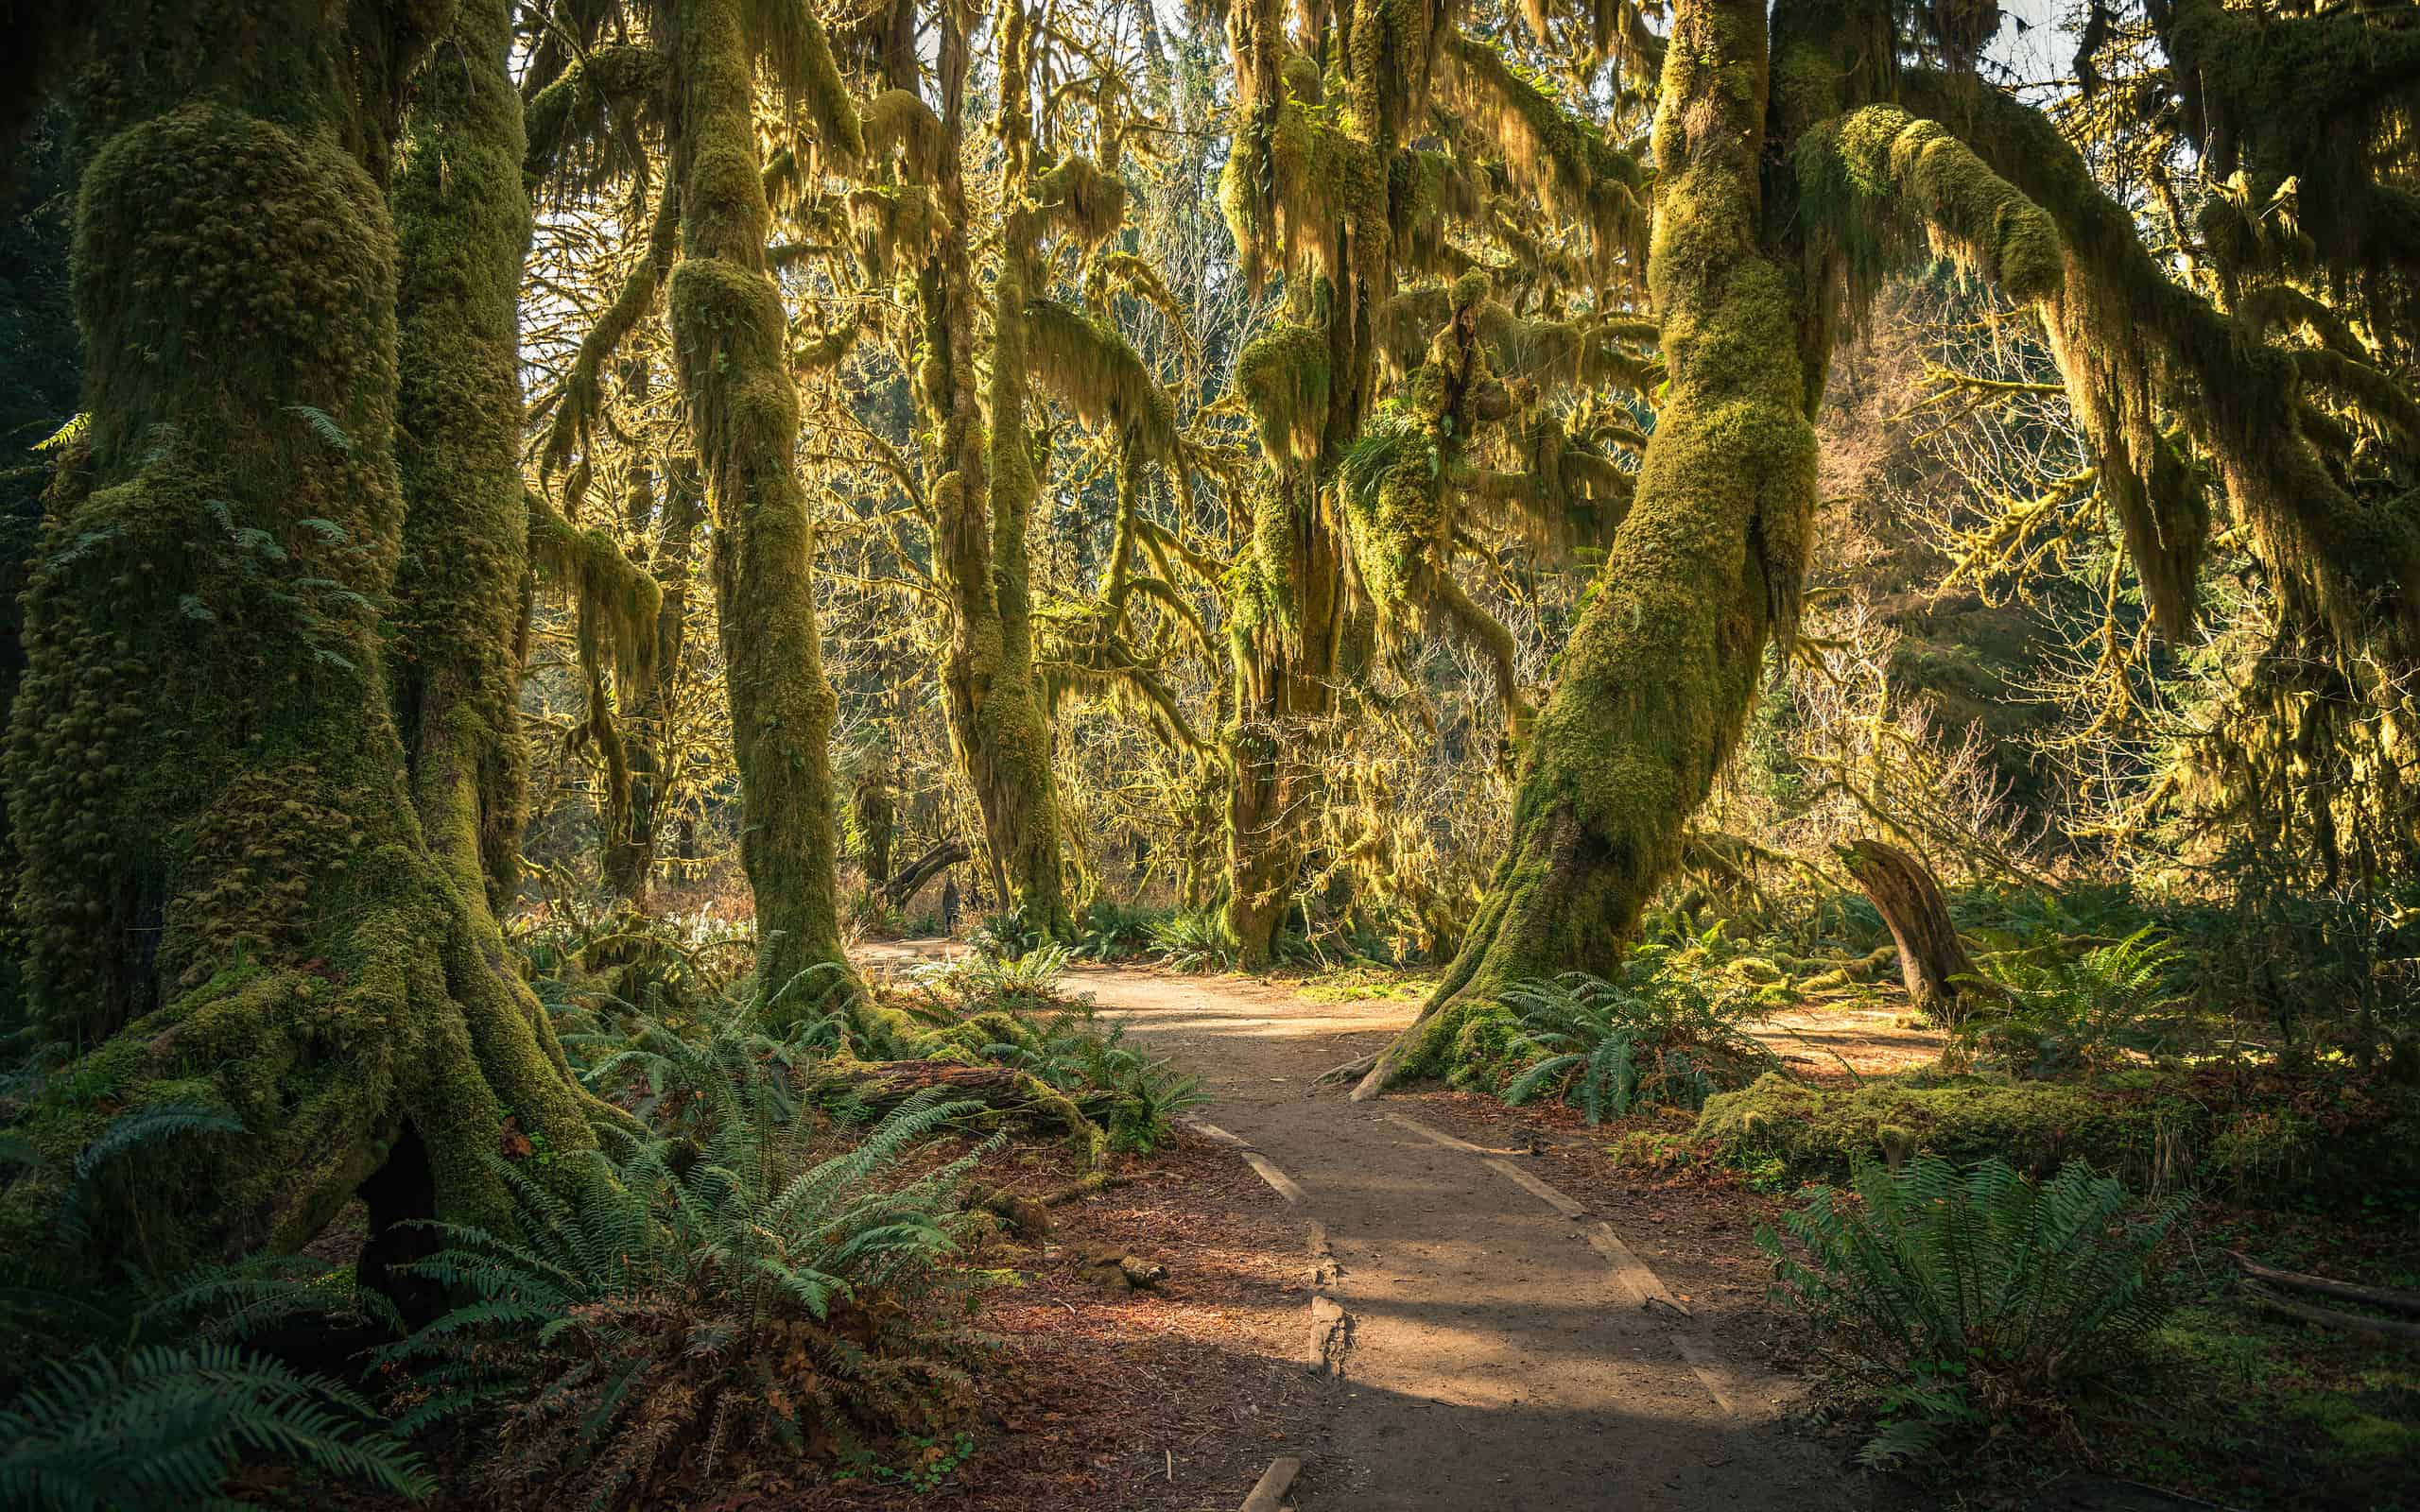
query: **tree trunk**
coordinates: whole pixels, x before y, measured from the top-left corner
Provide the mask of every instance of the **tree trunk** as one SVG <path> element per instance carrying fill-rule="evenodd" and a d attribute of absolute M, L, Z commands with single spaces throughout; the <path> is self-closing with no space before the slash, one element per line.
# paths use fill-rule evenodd
<path fill-rule="evenodd" d="M 938 198 L 947 225 L 918 283 L 929 357 L 919 403 L 938 439 L 931 496 L 936 524 L 933 568 L 945 600 L 949 632 L 941 672 L 952 745 L 978 801 L 994 888 L 1029 928 L 1062 939 L 1072 935 L 1048 728 L 1033 674 L 1028 532 L 1039 485 L 1024 405 L 1028 380 L 1022 352 L 1031 223 L 1020 213 L 1007 217 L 1011 237 L 994 290 L 989 430 L 977 396 L 977 299 L 962 163 L 965 75 L 971 53 L 962 15 L 943 21 L 942 131 L 936 163 Z M 1020 198 L 1028 188 L 1021 176 L 1006 192 Z M 895 87 L 914 88 L 912 69 Z"/>
<path fill-rule="evenodd" d="M 1221 177 L 1221 203 L 1253 281 L 1273 266 L 1287 274 L 1286 320 L 1239 354 L 1236 383 L 1259 422 L 1265 469 L 1253 498 L 1253 536 L 1228 605 L 1236 656 L 1236 733 L 1228 740 L 1234 775 L 1228 812 L 1229 887 L 1226 919 L 1248 969 L 1268 964 L 1291 901 L 1322 796 L 1321 748 L 1334 714 L 1346 609 L 1345 545 L 1330 483 L 1337 461 L 1359 435 L 1375 390 L 1372 315 L 1396 289 L 1386 183 L 1401 137 L 1400 103 L 1426 96 L 1434 50 L 1392 33 L 1403 23 L 1373 0 L 1350 0 L 1355 34 L 1394 39 L 1353 55 L 1352 110 L 1321 124 L 1341 179 L 1381 188 L 1351 198 L 1335 220 L 1302 237 L 1321 276 L 1291 262 L 1295 250 L 1271 232 L 1277 216 L 1302 214 L 1302 208 L 1270 205 L 1260 180 L 1277 181 L 1272 143 L 1283 112 L 1306 109 L 1288 99 L 1286 7 L 1267 0 L 1239 0 L 1228 9 L 1229 57 L 1236 72 L 1238 140 Z"/>
<path fill-rule="evenodd" d="M 406 506 L 397 591 L 402 632 L 393 660 L 396 699 L 417 805 L 433 849 L 493 917 L 511 905 L 516 890 L 527 759 L 520 727 L 518 627 L 529 537 L 520 464 L 522 399 L 518 372 L 518 301 L 531 218 L 520 170 L 525 144 L 519 97 L 508 70 L 512 24 L 507 0 L 463 0 L 441 63 L 422 77 L 391 195 L 399 244 L 400 416 L 396 454 Z"/>
<path fill-rule="evenodd" d="M 1648 276 L 1670 379 L 1636 489 L 1526 754 L 1510 844 L 1478 919 L 1421 1019 L 1381 1056 L 1354 1095 L 1373 1096 L 1399 1075 L 1433 1068 L 1453 1043 L 1451 1005 L 1492 1001 L 1508 984 L 1569 970 L 1610 971 L 1656 886 L 1678 862 L 1683 832 L 1737 742 L 1772 634 L 1788 634 L 1796 613 L 1814 495 L 1815 438 L 1808 418 L 1823 353 L 1801 347 L 1814 321 L 1799 262 L 1768 240 L 1762 183 L 1769 71 L 1761 0 L 1684 0 L 1675 12 L 1653 141 L 1662 180 Z"/>
<path fill-rule="evenodd" d="M 1976 968 L 1965 952 L 1936 880 L 1919 858 L 1880 841 L 1864 837 L 1847 847 L 1842 858 L 1851 876 L 1881 915 L 1895 942 L 1903 980 L 1916 1010 L 1935 1026 L 1954 1030 L 1965 1018 L 1975 995 Z"/>
<path fill-rule="evenodd" d="M 704 507 L 695 476 L 676 466 L 667 471 L 657 548 L 648 569 L 661 590 L 652 666 L 627 691 L 628 803 L 610 820 L 602 870 L 606 888 L 642 915 L 651 912 L 650 893 L 664 803 L 677 774 L 666 766 L 666 753 L 674 749 L 673 714 L 686 637 L 690 555 Z M 658 526 L 654 476 L 647 465 L 634 463 L 628 518 L 641 531 Z"/>
<path fill-rule="evenodd" d="M 157 1266 L 308 1240 L 372 1176 L 445 1219 L 508 1222 L 511 1204 L 488 1161 L 509 1122 L 562 1151 L 593 1144 L 589 1112 L 534 1002 L 514 988 L 487 902 L 513 760 L 482 714 L 495 696 L 498 550 L 471 545 L 459 575 L 414 577 L 413 624 L 448 594 L 470 610 L 457 642 L 405 648 L 418 692 L 400 727 L 378 607 L 396 589 L 406 503 L 396 464 L 398 237 L 381 186 L 399 81 L 432 39 L 404 29 L 364 48 L 341 13 L 301 0 L 223 0 L 195 8 L 116 7 L 101 18 L 78 227 L 76 301 L 88 341 L 87 437 L 62 476 L 26 598 L 28 671 L 12 720 L 8 786 L 27 868 L 18 896 L 40 1022 L 90 1052 L 71 1082 L 107 1095 L 39 1102 L 25 1122 L 41 1163 L 0 1197 L 0 1248 L 23 1257 L 45 1246 L 78 1153 L 115 1120 L 199 1105 L 244 1128 L 155 1143 L 94 1177 L 93 1247 Z M 514 112 L 500 7 L 475 9 L 415 124 L 444 157 L 406 155 L 396 195 L 412 232 L 413 351 L 442 366 L 417 393 L 507 382 L 521 219 Z M 471 474 L 442 501 L 476 542 L 503 530 L 481 479 L 494 439 L 464 429 L 417 435 L 423 458 L 455 447 Z M 471 247 L 423 258 L 438 240 L 475 227 Z"/>
<path fill-rule="evenodd" d="M 811 1003 L 807 973 L 829 968 L 854 991 L 840 940 L 829 740 L 837 701 L 822 674 L 812 584 L 813 527 L 795 466 L 800 407 L 788 358 L 787 318 L 765 260 L 769 220 L 754 112 L 754 69 L 739 0 L 681 0 L 675 9 L 674 163 L 682 214 L 682 258 L 670 275 L 668 306 L 679 370 L 715 525 L 713 560 L 742 801 L 741 856 L 756 903 L 758 989 L 767 1003 Z"/>

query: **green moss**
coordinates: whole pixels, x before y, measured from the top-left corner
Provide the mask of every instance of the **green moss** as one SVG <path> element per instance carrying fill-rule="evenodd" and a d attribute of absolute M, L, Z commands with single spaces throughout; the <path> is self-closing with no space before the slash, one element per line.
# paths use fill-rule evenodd
<path fill-rule="evenodd" d="M 1331 381 L 1330 356 L 1325 333 L 1310 326 L 1280 323 L 1246 345 L 1236 357 L 1236 385 L 1254 417 L 1264 451 L 1270 457 L 1310 464 L 1319 458 L 1329 414 Z"/>
<path fill-rule="evenodd" d="M 2064 287 L 2063 245 L 2054 223 L 1940 125 L 1912 117 L 1896 106 L 1869 106 L 1805 133 L 1795 156 L 1804 212 L 1826 228 L 1832 244 L 1849 249 L 1852 278 L 1863 290 L 1872 288 L 1887 269 L 1876 264 L 1892 240 L 1887 230 L 1902 215 L 1915 219 L 1928 231 L 1935 247 L 1998 285 L 2013 301 L 2027 301 L 2052 296 Z"/>
<path fill-rule="evenodd" d="M 847 971 L 838 926 L 838 840 L 828 745 L 837 702 L 823 676 L 813 591 L 814 529 L 796 465 L 799 403 L 788 363 L 788 321 L 765 263 L 769 229 L 754 114 L 754 55 L 773 39 L 751 38 L 738 0 L 705 0 L 683 8 L 674 52 L 683 82 L 678 121 L 682 259 L 670 275 L 667 313 L 716 531 L 714 566 L 743 814 L 741 857 L 755 901 L 758 934 L 757 977 L 769 1000 L 789 1004 L 804 997 L 786 989 L 820 967 Z M 849 104 L 824 100 L 820 69 L 808 56 L 794 75 L 829 132 Z M 855 135 L 828 145 L 854 153 Z"/>
<path fill-rule="evenodd" d="M 2285 1407 L 2290 1416 L 2324 1433 L 2338 1452 L 2358 1461 L 2403 1462 L 2408 1466 L 2420 1452 L 2420 1424 L 2388 1418 L 2369 1410 L 2351 1398 L 2332 1392 L 2311 1391 L 2290 1397 Z"/>
<path fill-rule="evenodd" d="M 2390 1189 L 2420 1177 L 2420 1159 L 2410 1153 L 2410 1132 L 2420 1125 L 2420 1100 L 2358 1098 L 2342 1104 L 2332 1142 L 2319 1143 L 2304 1119 L 2259 1101 L 2262 1095 L 2153 1073 L 2147 1086 L 2116 1087 L 1916 1076 L 1867 1082 L 1852 1091 L 1822 1091 L 1769 1074 L 1748 1089 L 1709 1099 L 1695 1130 L 1722 1159 L 1743 1164 L 1776 1160 L 1793 1176 L 1842 1177 L 1858 1162 L 1928 1151 L 1962 1163 L 1996 1156 L 2024 1170 L 2045 1174 L 2076 1158 L 2146 1187 L 2189 1185 L 2252 1194 L 2294 1189 L 2329 1193 Z"/>

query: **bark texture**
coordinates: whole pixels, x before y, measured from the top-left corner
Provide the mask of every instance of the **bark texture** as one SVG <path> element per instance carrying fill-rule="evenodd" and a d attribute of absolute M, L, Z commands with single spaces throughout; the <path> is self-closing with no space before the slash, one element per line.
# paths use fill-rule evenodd
<path fill-rule="evenodd" d="M 1854 880 L 1878 910 L 1893 936 L 1905 986 L 1917 1011 L 1936 1025 L 1952 1029 L 1964 1020 L 1973 994 L 1972 980 L 1979 975 L 1962 942 L 1935 878 L 1917 857 L 1881 841 L 1866 838 L 1851 843 L 1842 856 Z"/>
<path fill-rule="evenodd" d="M 472 612 L 462 644 L 430 645 L 414 669 L 423 695 L 400 730 L 380 609 L 397 588 L 406 499 L 398 465 L 398 236 L 385 194 L 402 81 L 454 13 L 364 17 L 299 0 L 109 7 L 80 94 L 92 149 L 78 206 L 76 303 L 88 343 L 87 438 L 60 479 L 26 599 L 28 669 L 9 733 L 9 797 L 26 864 L 18 897 L 38 1022 L 85 1054 L 24 1116 L 40 1163 L 0 1195 L 0 1248 L 41 1249 L 79 1152 L 121 1118 L 164 1123 L 201 1110 L 243 1132 L 188 1134 L 91 1174 L 92 1247 L 155 1265 L 306 1241 L 366 1182 L 452 1220 L 503 1221 L 511 1210 L 488 1160 L 511 1126 L 562 1150 L 592 1143 L 589 1117 L 542 1012 L 510 980 L 485 891 L 510 758 L 492 741 L 493 648 L 477 645 L 507 556 L 471 552 L 453 581 L 415 580 L 417 605 L 456 593 Z M 424 119 L 460 154 L 432 184 L 408 152 L 396 189 L 409 230 L 415 350 L 475 387 L 505 379 L 521 211 L 510 126 L 499 7 L 464 19 L 460 49 L 476 57 Z M 463 431 L 417 436 L 421 448 L 458 448 L 473 474 L 452 503 L 474 533 L 501 524 L 477 472 L 494 437 Z M 454 305 L 422 325 L 427 299 Z"/>

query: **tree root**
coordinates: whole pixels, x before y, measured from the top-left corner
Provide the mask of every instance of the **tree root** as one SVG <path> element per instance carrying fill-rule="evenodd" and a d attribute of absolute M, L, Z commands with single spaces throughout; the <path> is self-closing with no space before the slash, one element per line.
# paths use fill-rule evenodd
<path fill-rule="evenodd" d="M 1375 1065 L 1379 1057 L 1378 1053 L 1374 1052 L 1334 1067 L 1315 1077 L 1314 1085 L 1327 1085 L 1358 1080 Z"/>

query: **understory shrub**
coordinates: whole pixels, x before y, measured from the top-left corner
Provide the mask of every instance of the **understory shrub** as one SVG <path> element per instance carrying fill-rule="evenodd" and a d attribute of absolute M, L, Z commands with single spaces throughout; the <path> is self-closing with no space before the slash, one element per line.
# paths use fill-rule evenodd
<path fill-rule="evenodd" d="M 910 974 L 916 980 L 938 990 L 999 1008 L 1045 1006 L 1056 998 L 1058 986 L 1074 954 L 1066 946 L 1041 942 L 1011 955 L 998 954 L 978 946 L 946 961 L 916 968 Z"/>
<path fill-rule="evenodd" d="M 777 1077 L 763 1074 L 714 1091 L 693 1137 L 638 1139 L 619 1157 L 582 1151 L 544 1183 L 517 1164 L 497 1163 L 515 1198 L 512 1231 L 430 1225 L 441 1246 L 412 1269 L 465 1301 L 384 1354 L 412 1381 L 400 1426 L 414 1433 L 475 1411 L 497 1412 L 505 1442 L 481 1469 L 499 1503 L 624 1507 L 646 1500 L 677 1476 L 711 1474 L 725 1462 L 758 1451 L 832 1460 L 907 1434 L 933 1435 L 961 1420 L 974 1403 L 966 1365 L 979 1350 L 962 1271 L 944 1263 L 957 1249 L 958 1194 L 975 1156 L 915 1169 L 921 1150 L 942 1126 L 975 1108 L 929 1091 L 912 1096 L 849 1150 L 811 1164 L 815 1125 L 771 1091 Z"/>
<path fill-rule="evenodd" d="M 1625 1115 L 1635 1106 L 1659 1104 L 1697 1109 L 1712 1093 L 1781 1070 L 1778 1057 L 1745 1029 L 1767 1011 L 1753 991 L 1692 971 L 1670 971 L 1666 949 L 1651 944 L 1634 949 L 1612 980 L 1571 971 L 1552 980 L 1514 984 L 1502 994 L 1519 1027 L 1506 1051 L 1528 1065 L 1504 1088 L 1504 1101 L 1516 1106 L 1551 1092 L 1578 1105 L 1590 1124 Z"/>
<path fill-rule="evenodd" d="M 46 1252 L 12 1255 L 0 1270 L 0 1507 L 67 1511 L 236 1506 L 224 1486 L 239 1465 L 276 1466 L 418 1502 L 435 1487 L 417 1456 L 351 1384 L 281 1361 L 261 1341 L 302 1325 L 320 1337 L 392 1338 L 400 1326 L 391 1303 L 358 1287 L 351 1266 L 334 1270 L 302 1257 L 261 1254 L 156 1275 L 136 1264 L 95 1272 L 78 1246 L 102 1206 L 112 1166 L 233 1121 L 193 1105 L 168 1104 L 119 1114 L 81 1151 Z M 15 1161 L 0 1147 L 0 1166 Z"/>
<path fill-rule="evenodd" d="M 1169 909 L 1145 904 L 1129 905 L 1099 898 L 1089 906 L 1078 934 L 1075 954 L 1080 957 L 1102 962 L 1141 957 L 1153 950 L 1157 927 L 1173 917 Z"/>
<path fill-rule="evenodd" d="M 1879 1409 L 1879 1427 L 1860 1456 L 1875 1466 L 1938 1453 L 1955 1441 L 2016 1430 L 2071 1431 L 2075 1397 L 2135 1355 L 2165 1313 L 2152 1258 L 2186 1206 L 2179 1196 L 2137 1209 L 2125 1186 L 2073 1161 L 2041 1182 L 1995 1159 L 1961 1171 L 1938 1157 L 1920 1154 L 1893 1170 L 1878 1163 L 1860 1167 L 1850 1193 L 1819 1187 L 1784 1222 L 1804 1251 L 1803 1261 L 1769 1228 L 1757 1239 L 1775 1263 L 1774 1297 L 1818 1325 L 1836 1374 Z"/>

